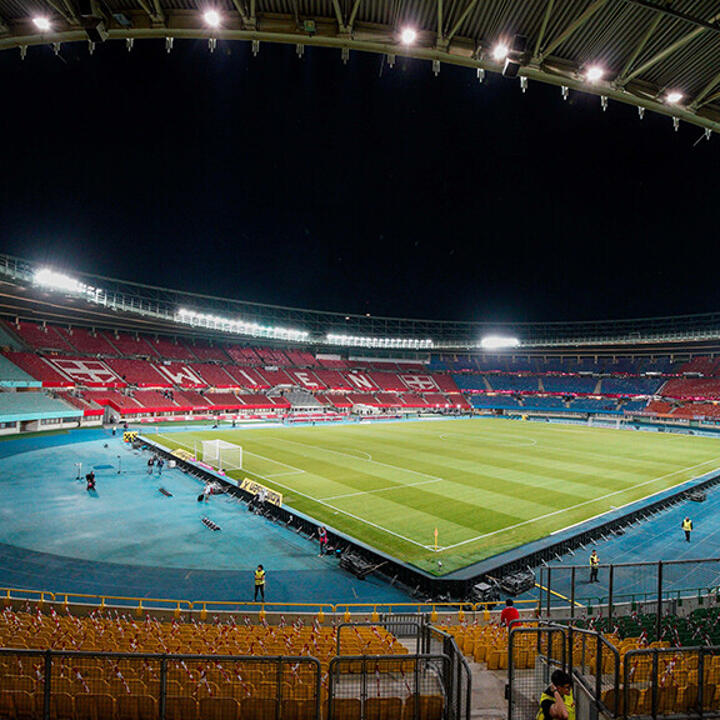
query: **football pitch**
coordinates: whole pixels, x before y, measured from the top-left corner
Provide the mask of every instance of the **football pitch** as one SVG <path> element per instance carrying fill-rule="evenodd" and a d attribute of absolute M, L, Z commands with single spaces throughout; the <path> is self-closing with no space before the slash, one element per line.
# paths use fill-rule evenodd
<path fill-rule="evenodd" d="M 234 478 L 250 477 L 283 494 L 283 503 L 392 556 L 439 576 L 648 496 L 720 467 L 720 440 L 704 437 L 496 419 L 472 419 L 435 422 L 411 422 L 167 432 L 148 433 L 148 437 L 171 449 L 181 448 L 194 452 L 204 440 L 220 439 L 243 446 L 243 469 L 227 471 Z M 438 531 L 436 552 L 434 531 Z"/>

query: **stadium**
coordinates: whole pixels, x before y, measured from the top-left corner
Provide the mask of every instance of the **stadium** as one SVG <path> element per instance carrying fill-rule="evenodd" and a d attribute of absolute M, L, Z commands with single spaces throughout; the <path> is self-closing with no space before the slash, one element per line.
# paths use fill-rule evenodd
<path fill-rule="evenodd" d="M 458 0 L 184 3 L 177 0 L 0 0 L 0 64 L 16 109 L 2 122 L 9 171 L 0 186 L 7 252 L 0 254 L 0 637 L 0 720 L 399 720 L 689 718 L 720 717 L 720 519 L 720 313 L 712 290 L 714 251 L 703 244 L 715 210 L 694 193 L 713 193 L 713 131 L 720 130 L 720 17 L 716 3 L 702 0 Z M 64 103 L 41 138 L 36 110 Z M 490 91 L 497 115 L 465 95 L 482 85 Z M 175 103 L 189 86 L 201 111 Z M 470 311 L 457 296 L 482 298 L 483 312 Z M 55 216 L 59 245 L 44 240 Z M 628 162 L 650 152 L 645 173 Z M 202 123 L 207 91 L 216 107 Z M 471 116 L 472 133 L 457 121 Z"/>

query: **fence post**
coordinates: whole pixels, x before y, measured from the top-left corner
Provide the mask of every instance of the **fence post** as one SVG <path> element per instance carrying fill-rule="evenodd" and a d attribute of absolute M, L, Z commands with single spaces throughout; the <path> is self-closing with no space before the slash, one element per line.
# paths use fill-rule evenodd
<path fill-rule="evenodd" d="M 600 698 L 602 690 L 603 657 L 602 650 L 602 641 L 601 634 L 598 632 L 596 636 L 596 667 L 595 690 L 595 703 L 596 711 L 599 706 Z"/>
<path fill-rule="evenodd" d="M 165 720 L 166 712 L 166 700 L 167 678 L 167 660 L 165 655 L 163 655 L 160 662 L 160 709 L 159 707 L 160 720 Z"/>
<path fill-rule="evenodd" d="M 703 717 L 704 695 L 704 685 L 705 681 L 704 674 L 704 664 L 705 652 L 700 648 L 698 662 L 698 688 L 697 692 L 698 712 L 701 719 Z"/>
<path fill-rule="evenodd" d="M 656 633 L 656 640 L 660 640 L 661 627 L 662 621 L 662 599 L 663 577 L 663 561 L 658 561 L 658 574 L 657 597 L 657 610 Z"/>
<path fill-rule="evenodd" d="M 608 620 L 611 620 L 613 611 L 613 601 L 614 579 L 614 565 L 611 564 L 609 570 L 608 607 Z"/>
<path fill-rule="evenodd" d="M 52 669 L 52 652 L 48 649 L 45 653 L 44 672 L 44 687 L 43 710 L 43 716 L 44 720 L 49 720 L 50 716 L 51 675 Z"/>
<path fill-rule="evenodd" d="M 277 668 L 277 673 L 278 701 L 276 704 L 276 715 L 275 713 L 276 720 L 280 720 L 281 707 L 282 701 L 282 658 L 281 655 L 278 659 Z"/>
<path fill-rule="evenodd" d="M 508 630 L 509 634 L 508 643 L 508 720 L 512 720 L 513 690 L 514 669 L 513 656 L 513 651 L 515 631 L 510 627 Z M 540 637 L 539 632 L 537 637 Z"/>
<path fill-rule="evenodd" d="M 571 569 L 571 600 L 570 617 L 573 618 L 575 617 L 575 579 L 576 567 L 573 565 Z"/>
<path fill-rule="evenodd" d="M 657 718 L 658 683 L 658 649 L 655 647 L 653 654 L 652 686 L 651 689 L 651 715 L 653 719 Z"/>
<path fill-rule="evenodd" d="M 550 617 L 551 609 L 551 569 L 548 565 L 547 572 L 547 592 L 546 609 L 548 617 Z"/>

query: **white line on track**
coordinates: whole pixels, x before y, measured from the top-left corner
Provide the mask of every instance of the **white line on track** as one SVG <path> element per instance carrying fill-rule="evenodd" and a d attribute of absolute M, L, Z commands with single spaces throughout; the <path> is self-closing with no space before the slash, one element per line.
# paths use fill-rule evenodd
<path fill-rule="evenodd" d="M 326 497 L 322 500 L 331 500 L 349 497 L 371 494 L 388 491 L 402 489 L 409 487 L 414 487 L 420 485 L 435 483 L 441 481 L 441 479 L 431 479 L 423 481 L 419 481 L 414 483 L 408 483 L 372 490 L 355 492 Z"/>
<path fill-rule="evenodd" d="M 331 453 L 363 461 L 363 458 L 359 458 L 355 455 L 350 454 L 297 441 L 289 440 L 286 438 L 272 438 L 275 440 L 305 447 L 321 452 Z M 367 462 L 418 475 L 435 480 L 443 480 L 444 478 L 437 477 L 420 471 L 416 471 L 405 467 L 394 465 L 371 459 L 364 462 Z M 304 453 L 298 453 L 307 457 L 308 455 Z"/>
<path fill-rule="evenodd" d="M 265 479 L 274 484 L 284 488 L 289 491 L 352 518 L 364 524 L 401 539 L 416 546 L 426 549 L 428 546 L 363 518 L 310 495 L 304 493 L 294 488 L 255 472 L 251 473 L 260 478 Z M 174 443 L 190 449 L 195 449 L 191 446 L 168 437 L 167 439 Z M 167 437 L 161 434 L 157 434 L 156 437 Z"/>
<path fill-rule="evenodd" d="M 653 478 L 628 488 L 624 488 L 607 494 L 584 501 L 575 505 L 559 509 L 541 516 L 539 516 L 487 533 L 448 546 L 444 549 L 451 549 L 510 530 L 562 513 L 571 511 L 575 509 L 631 490 L 672 476 L 682 472 L 706 465 L 711 462 L 717 462 L 720 457 L 716 457 L 689 467 L 681 468 L 677 470 L 655 478 Z"/>

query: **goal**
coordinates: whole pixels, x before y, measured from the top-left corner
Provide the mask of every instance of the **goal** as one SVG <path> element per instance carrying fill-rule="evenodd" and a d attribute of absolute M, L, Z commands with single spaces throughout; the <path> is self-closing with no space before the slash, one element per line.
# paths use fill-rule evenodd
<path fill-rule="evenodd" d="M 217 439 L 216 440 L 202 441 L 202 461 L 220 470 L 233 470 L 242 468 L 242 447 L 232 443 Z"/>

